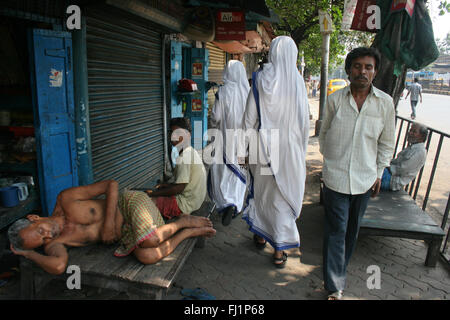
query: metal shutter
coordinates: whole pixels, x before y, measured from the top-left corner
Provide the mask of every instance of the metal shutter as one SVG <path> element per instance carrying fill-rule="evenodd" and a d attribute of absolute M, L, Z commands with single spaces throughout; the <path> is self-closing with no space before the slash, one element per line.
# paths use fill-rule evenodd
<path fill-rule="evenodd" d="M 94 181 L 113 179 L 118 180 L 121 190 L 127 187 L 141 187 L 162 176 L 164 163 L 162 78 L 161 43 L 162 34 L 150 22 L 130 14 L 106 7 L 100 10 L 92 9 L 87 12 L 87 49 L 90 127 Z"/>
<path fill-rule="evenodd" d="M 207 43 L 206 48 L 209 52 L 209 60 L 208 77 L 208 81 L 215 82 L 219 84 L 223 84 L 223 73 L 226 63 L 226 52 L 225 52 L 211 43 Z M 217 90 L 216 88 L 208 91 L 208 99 L 209 113 L 210 113 L 215 100 L 214 94 Z"/>

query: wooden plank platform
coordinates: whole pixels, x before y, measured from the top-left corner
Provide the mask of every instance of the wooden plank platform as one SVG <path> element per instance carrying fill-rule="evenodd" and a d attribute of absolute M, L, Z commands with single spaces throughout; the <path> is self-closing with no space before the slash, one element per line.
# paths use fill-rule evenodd
<path fill-rule="evenodd" d="M 73 265 L 79 266 L 81 271 L 81 286 L 85 285 L 116 290 L 122 292 L 126 292 L 133 299 L 161 299 L 172 285 L 199 239 L 201 243 L 202 238 L 190 238 L 183 241 L 172 254 L 153 265 L 145 265 L 139 262 L 133 254 L 120 258 L 113 255 L 117 245 L 110 245 L 98 244 L 80 248 L 70 248 L 68 266 Z M 40 288 L 53 279 L 66 281 L 70 274 L 64 274 L 57 276 L 48 274 L 32 262 L 21 257 L 21 295 L 23 299 L 34 299 L 39 292 Z M 211 203 L 205 202 L 200 209 L 192 214 L 204 216 L 208 216 L 212 207 Z"/>
<path fill-rule="evenodd" d="M 424 264 L 431 267 L 436 265 L 439 249 L 445 234 L 436 222 L 424 211 L 420 209 L 409 194 L 402 190 L 394 192 L 388 191 L 383 191 L 375 198 L 371 198 L 364 216 L 361 222 L 360 234 L 395 237 L 424 240 L 427 241 L 429 246 L 427 256 Z"/>

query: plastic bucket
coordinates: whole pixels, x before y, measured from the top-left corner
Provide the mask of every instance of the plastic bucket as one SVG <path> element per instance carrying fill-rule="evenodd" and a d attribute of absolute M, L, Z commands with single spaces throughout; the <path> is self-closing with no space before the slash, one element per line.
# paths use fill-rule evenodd
<path fill-rule="evenodd" d="M 17 187 L 19 190 L 19 200 L 22 201 L 26 200 L 29 194 L 27 184 L 23 182 L 19 182 L 21 183 L 16 183 L 11 186 L 13 187 Z"/>
<path fill-rule="evenodd" d="M 19 203 L 19 188 L 17 187 L 12 186 L 8 187 L 5 187 L 0 189 L 0 205 L 4 207 L 13 207 L 18 205 Z"/>

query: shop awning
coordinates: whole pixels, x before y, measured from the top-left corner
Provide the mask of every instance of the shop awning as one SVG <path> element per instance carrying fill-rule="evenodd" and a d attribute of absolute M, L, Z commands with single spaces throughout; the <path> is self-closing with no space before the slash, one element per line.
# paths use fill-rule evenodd
<path fill-rule="evenodd" d="M 248 47 L 242 44 L 238 41 L 221 42 L 217 41 L 213 41 L 214 46 L 215 45 L 224 51 L 230 53 L 234 54 L 243 53 L 253 53 L 254 51 Z"/>

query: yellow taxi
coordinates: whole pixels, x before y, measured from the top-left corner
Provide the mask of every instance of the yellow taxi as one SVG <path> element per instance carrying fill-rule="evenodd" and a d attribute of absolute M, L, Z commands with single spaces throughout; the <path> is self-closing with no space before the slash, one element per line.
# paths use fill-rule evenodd
<path fill-rule="evenodd" d="M 333 79 L 329 80 L 327 88 L 327 96 L 335 92 L 336 91 L 345 87 L 348 85 L 347 81 L 343 79 Z"/>

